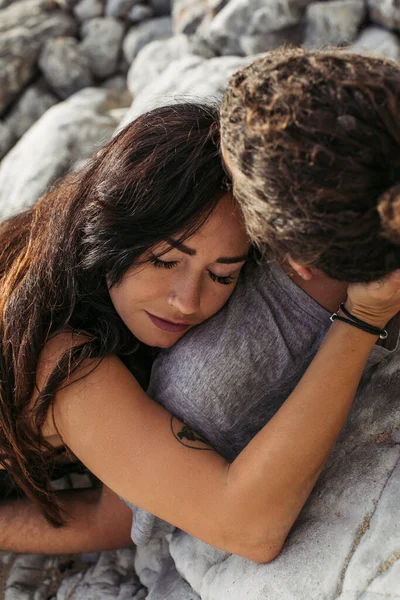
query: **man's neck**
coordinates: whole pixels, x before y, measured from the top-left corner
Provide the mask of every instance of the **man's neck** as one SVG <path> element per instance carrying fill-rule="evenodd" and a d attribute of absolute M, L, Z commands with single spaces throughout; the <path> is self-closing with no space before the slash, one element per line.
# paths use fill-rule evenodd
<path fill-rule="evenodd" d="M 287 275 L 297 285 L 302 289 L 319 304 L 331 313 L 336 312 L 340 303 L 345 302 L 347 294 L 348 283 L 332 279 L 326 276 L 316 276 L 309 280 L 304 279 L 286 262 L 282 262 L 281 267 Z M 377 344 L 391 350 L 396 348 L 400 330 L 400 312 L 388 323 L 387 328 L 389 335 L 385 340 L 378 340 Z"/>
<path fill-rule="evenodd" d="M 295 272 L 287 262 L 280 265 L 284 271 L 292 280 L 296 284 L 325 309 L 332 313 L 338 309 L 340 303 L 345 301 L 347 296 L 347 290 L 348 284 L 344 282 L 332 279 L 326 276 L 316 277 L 306 281 Z"/>

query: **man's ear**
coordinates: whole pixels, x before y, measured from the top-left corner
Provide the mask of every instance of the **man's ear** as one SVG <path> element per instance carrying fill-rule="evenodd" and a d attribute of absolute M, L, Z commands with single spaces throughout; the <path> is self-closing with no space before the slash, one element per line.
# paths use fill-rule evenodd
<path fill-rule="evenodd" d="M 305 281 L 308 281 L 312 279 L 318 279 L 316 278 L 326 277 L 326 275 L 319 269 L 315 267 L 307 267 L 301 264 L 296 261 L 289 255 L 287 255 L 287 261 L 295 272 Z"/>

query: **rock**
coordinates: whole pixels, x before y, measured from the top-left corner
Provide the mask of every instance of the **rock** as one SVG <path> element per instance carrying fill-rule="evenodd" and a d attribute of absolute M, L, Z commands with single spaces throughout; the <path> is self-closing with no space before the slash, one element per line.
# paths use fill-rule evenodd
<path fill-rule="evenodd" d="M 133 27 L 130 29 L 125 37 L 123 44 L 123 51 L 125 58 L 129 64 L 131 64 L 140 50 L 147 44 L 155 40 L 159 40 L 168 38 L 172 36 L 172 21 L 170 17 L 162 17 L 150 20 Z"/>
<path fill-rule="evenodd" d="M 132 567 L 135 555 L 135 548 L 126 548 L 121 550 L 100 553 L 98 558 L 79 572 L 72 572 L 68 577 L 64 578 L 57 593 L 57 600 L 109 600 L 113 599 L 128 600 L 146 600 L 147 592 L 140 583 Z"/>
<path fill-rule="evenodd" d="M 15 138 L 11 129 L 6 122 L 0 121 L 0 160 L 5 156 L 10 149 L 11 149 L 15 142 Z"/>
<path fill-rule="evenodd" d="M 209 12 L 207 0 L 174 0 L 172 6 L 173 29 L 175 34 L 181 33 L 190 34 L 195 33 L 200 24 Z"/>
<path fill-rule="evenodd" d="M 132 8 L 137 4 L 139 4 L 142 0 L 107 0 L 105 11 L 105 16 L 113 17 L 126 18 Z"/>
<path fill-rule="evenodd" d="M 120 100 L 121 108 L 115 108 L 110 110 L 109 114 L 115 118 L 117 122 L 120 122 L 129 108 L 132 103 L 133 98 L 127 86 L 126 78 L 122 75 L 118 75 L 103 81 L 102 86 L 103 88 L 117 91 L 119 95 Z"/>
<path fill-rule="evenodd" d="M 235 56 L 216 57 L 209 60 L 190 54 L 178 60 L 173 61 L 156 80 L 149 83 L 135 98 L 121 125 L 126 124 L 144 112 L 159 106 L 173 104 L 178 102 L 196 100 L 210 102 L 218 102 L 230 76 L 235 70 L 249 63 L 249 59 Z"/>
<path fill-rule="evenodd" d="M 80 45 L 82 51 L 88 61 L 89 67 L 93 75 L 101 79 L 108 77 L 116 73 L 124 31 L 124 25 L 119 21 L 112 17 L 106 17 L 92 19 L 84 23 L 82 30 L 83 40 Z"/>
<path fill-rule="evenodd" d="M 59 19 L 54 20 L 53 17 L 66 17 L 71 27 L 71 20 L 65 11 L 61 10 L 60 6 L 56 0 L 20 0 L 15 2 L 15 1 L 2 11 L 0 22 L 0 32 L 5 32 L 15 27 L 23 27 L 35 34 L 35 35 L 46 34 L 50 37 L 54 37 L 61 34 L 59 32 L 60 28 Z"/>
<path fill-rule="evenodd" d="M 242 35 L 240 42 L 241 50 L 240 55 L 249 56 L 261 53 L 278 48 L 283 45 L 288 45 L 297 46 L 302 44 L 304 37 L 304 27 L 303 23 L 298 23 L 298 24 L 275 31 L 268 32 L 266 35 Z"/>
<path fill-rule="evenodd" d="M 319 48 L 327 46 L 348 44 L 354 41 L 357 36 L 358 30 L 366 15 L 364 0 L 331 0 L 326 2 L 315 2 L 309 5 L 306 12 L 307 24 L 304 45 L 308 48 Z"/>
<path fill-rule="evenodd" d="M 367 4 L 369 11 L 370 20 L 375 23 L 385 26 L 391 29 L 400 30 L 400 5 L 398 0 L 367 0 Z"/>
<path fill-rule="evenodd" d="M 194 54 L 204 58 L 212 58 L 213 54 L 211 50 L 204 45 L 196 36 L 188 36 L 184 34 L 178 34 L 168 39 L 153 41 L 140 50 L 132 64 L 127 76 L 127 85 L 134 98 L 150 83 L 155 81 L 172 62 L 181 58 L 189 54 Z"/>
<path fill-rule="evenodd" d="M 51 107 L 59 102 L 56 96 L 49 91 L 44 81 L 39 81 L 35 83 L 26 89 L 8 115 L 7 120 L 11 127 L 17 139 L 21 138 L 26 131 Z"/>
<path fill-rule="evenodd" d="M 76 25 L 73 17 L 58 9 L 49 9 L 49 3 L 44 0 L 22 0 L 1 11 L 0 26 L 0 114 L 6 109 L 23 88 L 33 77 L 36 72 L 36 60 L 42 48 L 47 40 L 53 37 L 68 35 L 74 35 L 76 31 Z"/>
<path fill-rule="evenodd" d="M 365 28 L 353 44 L 348 49 L 359 53 L 376 55 L 398 61 L 400 61 L 400 40 L 396 34 L 376 26 L 370 26 Z"/>
<path fill-rule="evenodd" d="M 124 76 L 122 75 L 116 75 L 114 76 L 109 78 L 102 82 L 101 87 L 109 89 L 116 89 L 122 91 L 127 90 L 126 80 Z"/>
<path fill-rule="evenodd" d="M 89 19 L 102 16 L 104 9 L 103 2 L 100 0 L 82 0 L 74 7 L 73 12 L 77 20 L 81 23 Z"/>
<path fill-rule="evenodd" d="M 306 4 L 306 0 L 263 0 L 230 0 L 203 31 L 203 24 L 200 31 L 204 37 L 217 52 L 224 55 L 242 55 L 258 53 L 275 47 L 286 41 L 287 37 L 291 38 L 291 34 L 285 32 L 291 32 L 300 27 Z"/>
<path fill-rule="evenodd" d="M 104 600 L 118 597 L 121 600 L 145 600 L 147 595 L 132 568 L 135 552 L 134 548 L 125 549 L 101 553 L 86 553 L 79 555 L 44 556 L 36 555 L 14 555 L 10 553 L 2 553 L 1 560 L 1 566 L 5 566 L 5 571 L 10 571 L 7 580 L 7 590 L 4 597 L 8 600 L 46 600 L 50 598 L 60 600 L 79 600 L 88 599 Z"/>
<path fill-rule="evenodd" d="M 152 7 L 154 14 L 155 17 L 167 16 L 171 15 L 171 0 L 150 0 L 150 6 Z"/>
<path fill-rule="evenodd" d="M 43 83 L 39 81 L 26 89 L 17 102 L 13 107 L 0 127 L 0 160 L 22 136 L 51 106 L 58 103 L 58 99 L 52 94 L 51 94 Z"/>
<path fill-rule="evenodd" d="M 146 20 L 151 19 L 154 15 L 152 7 L 146 5 L 140 4 L 136 4 L 130 11 L 128 15 L 128 20 L 133 23 L 139 23 Z"/>
<path fill-rule="evenodd" d="M 86 88 L 48 110 L 27 132 L 2 161 L 0 165 L 0 217 L 3 218 L 31 205 L 44 193 L 49 184 L 69 170 L 74 161 L 91 155 L 96 148 L 110 137 L 118 123 L 111 113 L 112 109 L 121 107 L 120 95 L 116 91 L 97 88 Z"/>
<path fill-rule="evenodd" d="M 218 13 L 229 1 L 230 0 L 208 0 L 208 5 L 209 7 L 212 11 L 214 15 Z"/>
<path fill-rule="evenodd" d="M 80 50 L 78 41 L 74 38 L 70 37 L 62 37 L 49 40 L 45 45 L 39 58 L 39 66 L 47 81 L 50 86 L 61 99 L 65 99 L 81 89 L 91 86 L 93 82 L 88 60 Z"/>

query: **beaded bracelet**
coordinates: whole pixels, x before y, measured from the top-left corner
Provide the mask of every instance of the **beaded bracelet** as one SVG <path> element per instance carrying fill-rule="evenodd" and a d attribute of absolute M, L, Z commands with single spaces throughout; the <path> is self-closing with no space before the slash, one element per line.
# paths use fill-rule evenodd
<path fill-rule="evenodd" d="M 385 339 L 389 336 L 387 330 L 376 327 L 360 319 L 353 315 L 345 308 L 344 303 L 340 303 L 339 309 L 345 314 L 347 318 L 341 316 L 336 313 L 333 313 L 330 318 L 331 321 L 338 320 L 354 326 L 360 329 L 373 335 L 377 335 L 381 339 Z"/>

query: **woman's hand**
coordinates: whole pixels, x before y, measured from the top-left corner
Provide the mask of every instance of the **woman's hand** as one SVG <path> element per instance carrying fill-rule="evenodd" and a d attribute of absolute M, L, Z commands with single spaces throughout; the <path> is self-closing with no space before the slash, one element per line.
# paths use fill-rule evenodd
<path fill-rule="evenodd" d="M 388 321 L 400 311 L 400 270 L 396 270 L 382 280 L 369 283 L 362 283 L 350 284 L 348 290 L 348 297 L 345 306 L 353 315 L 366 322 L 374 326 L 381 328 L 385 327 Z"/>

